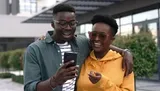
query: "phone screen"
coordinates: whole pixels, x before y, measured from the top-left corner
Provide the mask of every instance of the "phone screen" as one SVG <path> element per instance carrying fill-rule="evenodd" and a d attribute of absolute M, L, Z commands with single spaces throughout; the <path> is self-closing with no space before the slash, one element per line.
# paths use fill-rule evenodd
<path fill-rule="evenodd" d="M 64 55 L 64 63 L 68 62 L 72 60 L 74 60 L 74 64 L 73 62 L 72 64 L 67 66 L 68 67 L 75 66 L 76 65 L 77 57 L 77 52 L 65 52 Z"/>

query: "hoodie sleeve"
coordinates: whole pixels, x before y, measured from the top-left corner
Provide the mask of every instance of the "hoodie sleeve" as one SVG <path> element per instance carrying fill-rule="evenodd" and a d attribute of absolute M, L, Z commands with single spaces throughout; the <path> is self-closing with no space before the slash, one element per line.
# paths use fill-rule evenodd
<path fill-rule="evenodd" d="M 125 77 L 124 78 L 123 83 L 119 86 L 118 86 L 115 84 L 110 80 L 109 79 L 109 78 L 103 75 L 102 76 L 102 77 L 99 82 L 98 82 L 94 85 L 98 86 L 96 87 L 100 89 L 100 91 L 134 91 L 134 76 L 133 71 L 131 74 Z"/>

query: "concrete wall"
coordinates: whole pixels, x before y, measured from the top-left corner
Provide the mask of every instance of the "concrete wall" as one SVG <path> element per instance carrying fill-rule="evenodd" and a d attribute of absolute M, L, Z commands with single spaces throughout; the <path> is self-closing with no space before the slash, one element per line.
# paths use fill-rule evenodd
<path fill-rule="evenodd" d="M 11 16 L 5 15 L 0 15 L 0 35 L 1 39 L 3 37 L 7 38 L 8 37 L 39 37 L 43 35 L 45 35 L 48 30 L 52 30 L 52 26 L 51 28 L 50 24 L 27 24 L 29 23 L 23 24 L 22 25 L 21 21 L 27 18 L 23 17 Z"/>
<path fill-rule="evenodd" d="M 0 14 L 1 14 L 5 15 L 10 13 L 10 11 L 9 0 L 0 0 Z"/>

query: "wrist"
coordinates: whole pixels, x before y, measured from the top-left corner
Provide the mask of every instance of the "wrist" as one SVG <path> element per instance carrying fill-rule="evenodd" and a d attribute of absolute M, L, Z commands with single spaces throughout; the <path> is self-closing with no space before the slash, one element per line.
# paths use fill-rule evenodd
<path fill-rule="evenodd" d="M 49 80 L 49 84 L 51 89 L 54 90 L 57 85 L 55 80 L 55 76 L 52 76 Z"/>
<path fill-rule="evenodd" d="M 123 57 L 124 56 L 126 52 L 130 52 L 130 50 L 128 49 L 124 49 L 122 53 Z"/>

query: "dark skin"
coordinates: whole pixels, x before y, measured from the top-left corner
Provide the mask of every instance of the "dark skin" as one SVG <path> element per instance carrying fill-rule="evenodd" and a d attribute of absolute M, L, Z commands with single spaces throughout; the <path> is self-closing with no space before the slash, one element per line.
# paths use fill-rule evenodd
<path fill-rule="evenodd" d="M 125 75 L 123 76 L 126 76 L 130 74 L 132 72 L 133 68 L 133 63 L 132 59 L 133 61 L 133 57 L 131 53 L 132 52 L 126 51 L 125 51 L 122 49 L 112 45 L 110 45 L 109 48 L 113 50 L 118 52 L 119 53 L 123 56 L 123 60 L 122 67 L 124 71 L 125 69 Z M 39 40 L 44 40 L 45 38 L 45 36 L 41 36 Z"/>
<path fill-rule="evenodd" d="M 93 31 L 89 34 L 91 45 L 94 51 L 94 53 L 97 59 L 102 59 L 108 52 L 110 48 L 109 47 L 113 40 L 115 39 L 111 31 L 112 31 L 110 26 L 106 24 L 102 23 L 97 23 L 93 25 Z M 98 82 L 101 78 L 101 73 L 90 71 L 91 72 L 87 75 L 89 76 L 89 80 L 94 84 Z M 94 36 L 90 36 L 94 34 L 94 33 L 97 34 L 97 35 L 93 37 Z M 100 37 L 100 35 L 102 36 L 103 34 L 103 37 Z"/>
<path fill-rule="evenodd" d="M 72 40 L 70 39 L 74 38 L 74 34 L 76 29 L 76 26 L 72 25 L 71 25 L 71 21 L 72 22 L 76 21 L 76 17 L 74 12 L 59 12 L 54 16 L 54 20 L 55 19 L 51 25 L 54 29 L 55 30 L 53 36 L 52 36 L 54 40 L 58 43 L 65 43 L 67 41 Z M 71 64 L 70 62 L 68 63 L 66 63 L 60 67 L 56 74 L 54 75 L 50 78 L 45 81 L 39 82 L 37 86 L 37 91 L 50 91 L 52 90 L 50 86 L 50 82 L 51 80 L 51 84 L 52 88 L 54 88 L 58 86 L 63 84 L 66 81 L 75 77 L 77 77 L 77 71 L 78 67 L 76 66 L 71 67 L 67 68 L 65 67 L 70 64 Z M 125 64 L 126 65 L 122 67 L 127 67 L 123 69 L 128 69 L 128 67 L 132 70 L 130 67 L 131 67 L 130 64 L 128 65 L 130 66 L 126 66 L 129 62 L 127 61 L 132 61 L 132 59 L 127 57 L 129 56 L 127 55 L 131 55 L 127 53 L 125 53 L 125 55 L 128 60 L 127 60 L 124 61 Z M 113 46 L 110 48 L 112 49 L 116 51 L 117 51 L 118 48 L 117 48 Z M 65 27 L 63 26 L 64 24 L 64 22 L 70 23 L 70 24 L 69 24 Z M 123 51 L 123 49 L 119 49 L 118 51 L 119 53 Z M 44 35 L 41 39 L 41 40 L 45 39 Z M 132 72 L 127 71 L 130 73 L 126 73 L 127 75 Z M 56 79 L 51 79 L 51 78 L 55 78 Z M 131 65 L 133 65 L 132 63 Z"/>
<path fill-rule="evenodd" d="M 53 37 L 54 40 L 58 43 L 63 43 L 70 40 L 74 37 L 74 33 L 75 33 L 76 26 L 73 26 L 67 25 L 67 27 L 63 27 L 61 24 L 63 24 L 63 21 L 72 22 L 72 21 L 76 21 L 75 17 L 75 13 L 71 12 L 59 12 L 59 14 L 58 12 L 54 18 L 56 19 L 56 20 L 53 24 L 52 22 L 52 26 L 55 30 L 55 31 L 52 37 Z M 73 63 L 72 62 L 71 60 L 70 62 L 64 63 L 59 69 L 56 74 L 52 77 L 45 81 L 43 81 L 39 83 L 38 83 L 37 87 L 37 91 L 50 91 L 52 90 L 50 86 L 50 81 L 51 83 L 52 88 L 56 88 L 54 87 L 61 85 L 68 80 L 73 78 L 77 77 L 77 74 L 78 66 L 76 66 L 65 68 L 69 65 Z M 60 23 L 58 22 L 56 22 L 56 21 L 60 21 Z M 53 78 L 55 79 L 50 79 Z"/>
<path fill-rule="evenodd" d="M 109 25 L 102 23 L 97 23 L 93 25 L 93 31 L 90 33 L 89 34 L 91 45 L 94 51 L 94 53 L 97 59 L 102 59 L 108 52 L 110 48 L 109 47 L 115 38 L 114 38 L 111 27 Z M 90 71 L 89 75 L 88 73 L 89 79 L 93 84 L 94 84 L 98 82 L 101 78 L 102 77 L 101 73 Z M 96 34 L 94 37 L 93 34 Z M 101 38 L 100 35 L 103 35 Z"/>

